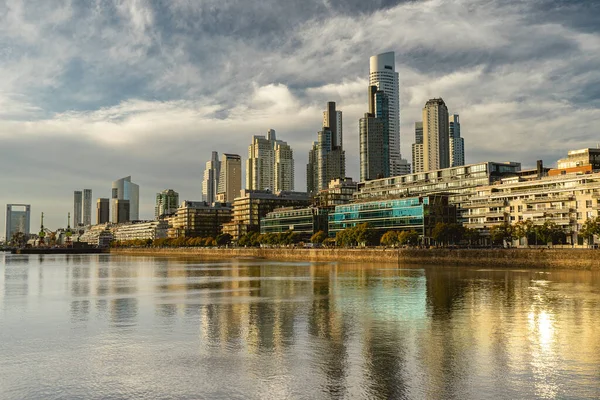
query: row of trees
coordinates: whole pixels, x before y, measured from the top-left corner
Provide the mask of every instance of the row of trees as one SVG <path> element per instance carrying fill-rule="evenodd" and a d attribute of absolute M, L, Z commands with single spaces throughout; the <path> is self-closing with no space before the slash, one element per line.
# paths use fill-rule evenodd
<path fill-rule="evenodd" d="M 124 241 L 114 241 L 111 243 L 111 247 L 203 247 L 222 246 L 230 244 L 232 239 L 231 235 L 226 233 L 218 235 L 216 238 L 210 237 L 190 237 L 168 238 L 162 238 L 153 240 L 151 239 L 139 239 Z"/>
<path fill-rule="evenodd" d="M 399 245 L 401 246 L 405 245 L 414 246 L 418 245 L 420 241 L 420 237 L 417 231 L 412 230 L 410 231 L 403 231 L 399 232 L 393 231 L 389 231 L 383 234 L 380 240 L 381 245 L 394 247 Z"/>
<path fill-rule="evenodd" d="M 238 243 L 239 246 L 257 247 L 261 245 L 276 246 L 286 246 L 296 244 L 301 242 L 300 236 L 296 232 L 290 231 L 280 233 L 272 233 L 260 234 L 257 232 L 249 232 L 239 238 Z"/>
<path fill-rule="evenodd" d="M 535 244 L 566 244 L 568 236 L 572 235 L 572 231 L 567 231 L 552 221 L 546 221 L 541 225 L 535 225 L 530 219 L 512 224 L 506 222 L 500 225 L 495 226 L 490 229 L 490 238 L 494 244 L 501 244 L 506 241 L 518 240 L 524 238 L 527 240 L 528 245 Z"/>

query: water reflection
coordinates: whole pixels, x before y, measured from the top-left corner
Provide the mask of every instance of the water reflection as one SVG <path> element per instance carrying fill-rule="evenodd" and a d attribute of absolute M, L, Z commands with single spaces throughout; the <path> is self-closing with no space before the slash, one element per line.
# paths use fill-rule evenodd
<path fill-rule="evenodd" d="M 3 328 L 0 333 L 0 357 L 0 375 L 7 378 L 0 390 L 0 398 L 46 397 L 43 393 L 57 393 L 59 397 L 76 397 L 82 393 L 96 393 L 98 398 L 413 398 L 598 398 L 600 394 L 600 273 L 585 271 L 533 271 L 343 264 L 278 263 L 247 260 L 205 262 L 189 259 L 111 257 L 107 255 L 32 257 L 4 256 L 1 287 Z M 26 371 L 36 371 L 37 379 L 29 381 L 21 378 Z M 60 375 L 48 375 L 48 370 L 60 371 Z"/>

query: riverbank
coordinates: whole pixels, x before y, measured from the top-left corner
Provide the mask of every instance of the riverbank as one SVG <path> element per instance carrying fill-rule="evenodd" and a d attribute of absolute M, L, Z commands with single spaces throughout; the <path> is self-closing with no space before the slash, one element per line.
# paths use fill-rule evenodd
<path fill-rule="evenodd" d="M 253 258 L 286 261 L 305 261 L 326 262 L 335 261 L 369 263 L 411 263 L 437 265 L 448 265 L 518 268 L 542 268 L 596 270 L 600 269 L 600 254 L 599 250 L 577 249 L 379 249 L 312 249 L 214 248 L 120 248 L 111 250 L 112 254 L 143 256 L 181 256 L 215 260 L 220 259 Z"/>

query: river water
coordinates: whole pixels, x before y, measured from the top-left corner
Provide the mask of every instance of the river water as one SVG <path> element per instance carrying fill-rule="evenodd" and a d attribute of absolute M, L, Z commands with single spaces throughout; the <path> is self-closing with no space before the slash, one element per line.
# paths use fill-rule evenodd
<path fill-rule="evenodd" d="M 131 257 L 104 255 L 67 256 L 11 255 L 0 253 L 0 399 L 422 399 L 449 399 L 600 398 L 600 272 L 407 266 L 241 260 L 208 262 L 182 258 Z"/>

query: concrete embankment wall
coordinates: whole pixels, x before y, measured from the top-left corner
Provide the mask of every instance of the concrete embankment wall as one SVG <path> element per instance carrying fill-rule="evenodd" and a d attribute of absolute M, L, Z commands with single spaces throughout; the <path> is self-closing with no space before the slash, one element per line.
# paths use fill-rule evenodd
<path fill-rule="evenodd" d="M 399 249 L 272 249 L 250 248 L 213 249 L 209 248 L 127 248 L 110 250 L 112 254 L 151 256 L 171 256 L 194 257 L 209 259 L 253 258 L 289 261 L 335 261 L 369 263 L 411 263 L 441 265 L 501 267 L 518 268 L 554 268 L 577 269 L 600 269 L 600 251 L 583 249 Z"/>

